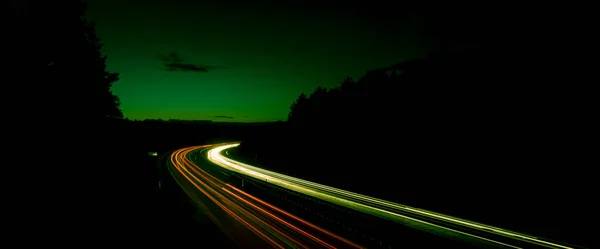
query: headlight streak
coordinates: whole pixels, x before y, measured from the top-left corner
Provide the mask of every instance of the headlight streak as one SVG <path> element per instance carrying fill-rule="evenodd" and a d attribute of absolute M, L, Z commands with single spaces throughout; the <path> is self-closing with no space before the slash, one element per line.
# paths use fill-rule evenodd
<path fill-rule="evenodd" d="M 323 200 L 386 219 L 396 220 L 400 219 L 404 219 L 439 228 L 509 247 L 515 248 L 519 247 L 483 237 L 435 224 L 415 218 L 400 214 L 400 212 L 407 212 L 437 220 L 451 223 L 459 226 L 519 240 L 551 248 L 571 249 L 573 248 L 540 239 L 533 236 L 518 233 L 495 227 L 474 222 L 425 210 L 411 207 L 359 194 L 296 178 L 263 169 L 236 161 L 221 155 L 222 151 L 234 147 L 239 146 L 239 142 L 218 146 L 208 151 L 208 159 L 212 162 L 224 168 L 289 189 L 301 193 Z"/>

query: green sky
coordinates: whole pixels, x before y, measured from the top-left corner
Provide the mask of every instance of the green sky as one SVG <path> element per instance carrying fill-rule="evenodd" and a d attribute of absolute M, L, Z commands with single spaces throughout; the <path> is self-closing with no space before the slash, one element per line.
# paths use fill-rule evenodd
<path fill-rule="evenodd" d="M 120 80 L 113 87 L 114 92 L 120 97 L 124 114 L 131 119 L 161 118 L 192 119 L 247 122 L 285 120 L 291 103 L 301 92 L 310 92 L 320 85 L 328 87 L 336 86 L 345 76 L 358 77 L 369 69 L 386 66 L 424 54 L 411 25 L 383 22 L 355 11 L 313 10 L 306 8 L 288 8 L 234 3 L 211 4 L 199 1 L 149 1 L 141 5 L 113 0 L 89 0 L 88 17 L 97 23 L 97 31 L 105 44 L 103 51 L 108 55 L 108 69 L 121 74 Z M 156 56 L 176 51 L 186 62 L 217 66 L 207 73 L 163 71 L 163 64 Z M 229 119 L 215 118 L 215 116 L 229 116 L 234 118 Z"/>

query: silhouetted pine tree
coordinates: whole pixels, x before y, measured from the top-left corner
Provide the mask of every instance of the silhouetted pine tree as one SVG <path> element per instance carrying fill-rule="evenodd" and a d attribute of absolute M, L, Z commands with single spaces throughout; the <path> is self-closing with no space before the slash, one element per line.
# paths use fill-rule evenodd
<path fill-rule="evenodd" d="M 28 220 L 18 221 L 31 224 L 48 236 L 54 232 L 81 237 L 96 235 L 86 233 L 89 223 L 95 226 L 117 224 L 113 218 L 122 214 L 129 204 L 123 201 L 122 195 L 131 189 L 126 183 L 134 178 L 126 166 L 136 165 L 127 157 L 135 147 L 123 143 L 128 140 L 118 136 L 114 129 L 109 129 L 109 120 L 122 118 L 118 99 L 111 91 L 111 86 L 119 76 L 106 70 L 106 58 L 100 51 L 102 44 L 95 33 L 94 25 L 84 18 L 86 6 L 83 2 L 76 0 L 46 1 L 38 0 L 9 1 L 8 11 L 3 13 L 7 20 L 2 37 L 6 44 L 3 68 L 4 118 L 12 137 L 4 140 L 7 147 L 16 151 L 4 152 L 16 158 L 32 158 L 31 162 L 10 168 L 24 171 L 9 175 L 25 175 L 30 173 L 28 186 L 18 187 L 17 202 L 24 206 L 34 206 L 40 203 L 52 203 L 44 208 L 49 215 L 27 214 Z M 26 194 L 37 190 L 39 194 L 33 200 Z M 64 244 L 69 242 L 58 239 L 47 242 L 55 241 Z M 102 240 L 109 241 L 112 236 L 105 236 Z"/>
<path fill-rule="evenodd" d="M 83 121 L 87 123 L 124 117 L 119 108 L 119 99 L 111 91 L 112 84 L 118 80 L 118 74 L 107 72 L 106 67 L 106 56 L 101 54 L 102 43 L 96 34 L 94 24 L 84 18 L 86 7 L 84 2 L 76 0 L 54 1 L 41 1 L 32 0 L 12 4 L 9 17 L 14 24 L 9 31 L 8 35 L 9 41 L 13 47 L 8 57 L 12 62 L 9 74 L 15 75 L 13 85 L 20 90 L 14 91 L 30 104 L 22 107 L 41 119 L 52 119 L 55 123 L 63 120 L 68 123 L 74 120 Z"/>

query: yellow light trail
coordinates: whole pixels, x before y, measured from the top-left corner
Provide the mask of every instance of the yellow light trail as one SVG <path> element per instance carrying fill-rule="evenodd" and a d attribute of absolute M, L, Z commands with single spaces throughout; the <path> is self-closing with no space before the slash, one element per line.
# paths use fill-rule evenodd
<path fill-rule="evenodd" d="M 551 248 L 573 249 L 570 247 L 547 241 L 541 239 L 536 237 L 515 232 L 454 217 L 429 211 L 371 197 L 336 188 L 300 179 L 256 167 L 236 161 L 221 155 L 221 152 L 227 149 L 239 146 L 239 143 L 231 143 L 233 144 L 222 145 L 209 150 L 208 155 L 208 159 L 215 164 L 227 169 L 233 171 L 258 179 L 264 180 L 273 184 L 326 201 L 333 203 L 376 216 L 396 221 L 401 221 L 397 219 L 406 219 L 426 225 L 458 233 L 497 244 L 514 248 L 519 248 L 519 247 L 461 231 L 400 214 L 399 212 L 406 212 L 430 218 L 435 220 L 448 222 L 452 224 L 527 242 Z M 391 209 L 391 211 L 382 208 Z"/>

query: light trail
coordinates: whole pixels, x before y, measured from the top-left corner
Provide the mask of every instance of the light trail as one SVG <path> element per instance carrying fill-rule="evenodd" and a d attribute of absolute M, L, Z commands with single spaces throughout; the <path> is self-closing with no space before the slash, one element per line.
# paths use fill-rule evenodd
<path fill-rule="evenodd" d="M 169 169 L 174 178 L 187 194 L 202 207 L 211 219 L 216 221 L 220 227 L 227 226 L 228 222 L 221 222 L 218 214 L 212 211 L 221 210 L 223 214 L 245 227 L 246 236 L 236 236 L 236 234 L 228 234 L 240 244 L 250 248 L 264 248 L 268 247 L 279 248 L 362 248 L 362 247 L 326 230 L 316 226 L 270 204 L 218 179 L 196 165 L 189 158 L 192 152 L 205 149 L 214 145 L 204 145 L 185 148 L 176 151 L 171 154 Z M 241 231 L 232 227 L 222 229 L 231 233 L 237 233 Z M 209 208 L 207 204 L 212 204 L 213 209 Z M 264 243 L 259 246 L 255 243 Z"/>
<path fill-rule="evenodd" d="M 231 143 L 233 144 L 222 145 L 209 150 L 208 155 L 208 159 L 212 162 L 226 169 L 240 173 L 257 179 L 264 180 L 270 183 L 329 202 L 369 214 L 394 221 L 403 222 L 407 220 L 428 226 L 432 226 L 438 228 L 509 247 L 516 248 L 520 247 L 499 241 L 472 234 L 467 231 L 462 231 L 444 226 L 444 223 L 436 224 L 421 219 L 424 217 L 431 220 L 447 222 L 460 227 L 476 230 L 485 234 L 493 234 L 534 244 L 550 248 L 573 249 L 570 247 L 551 242 L 532 236 L 515 232 L 458 218 L 391 202 L 316 183 L 270 171 L 236 161 L 222 155 L 221 152 L 227 149 L 238 146 L 240 143 Z"/>
<path fill-rule="evenodd" d="M 228 184 L 232 189 L 260 203 L 265 205 L 278 212 L 282 214 L 306 225 L 330 236 L 335 237 L 343 241 L 347 244 L 357 248 L 361 246 L 354 244 L 354 243 L 336 235 L 332 233 L 302 219 L 287 212 L 269 204 L 261 200 L 242 191 Z"/>

